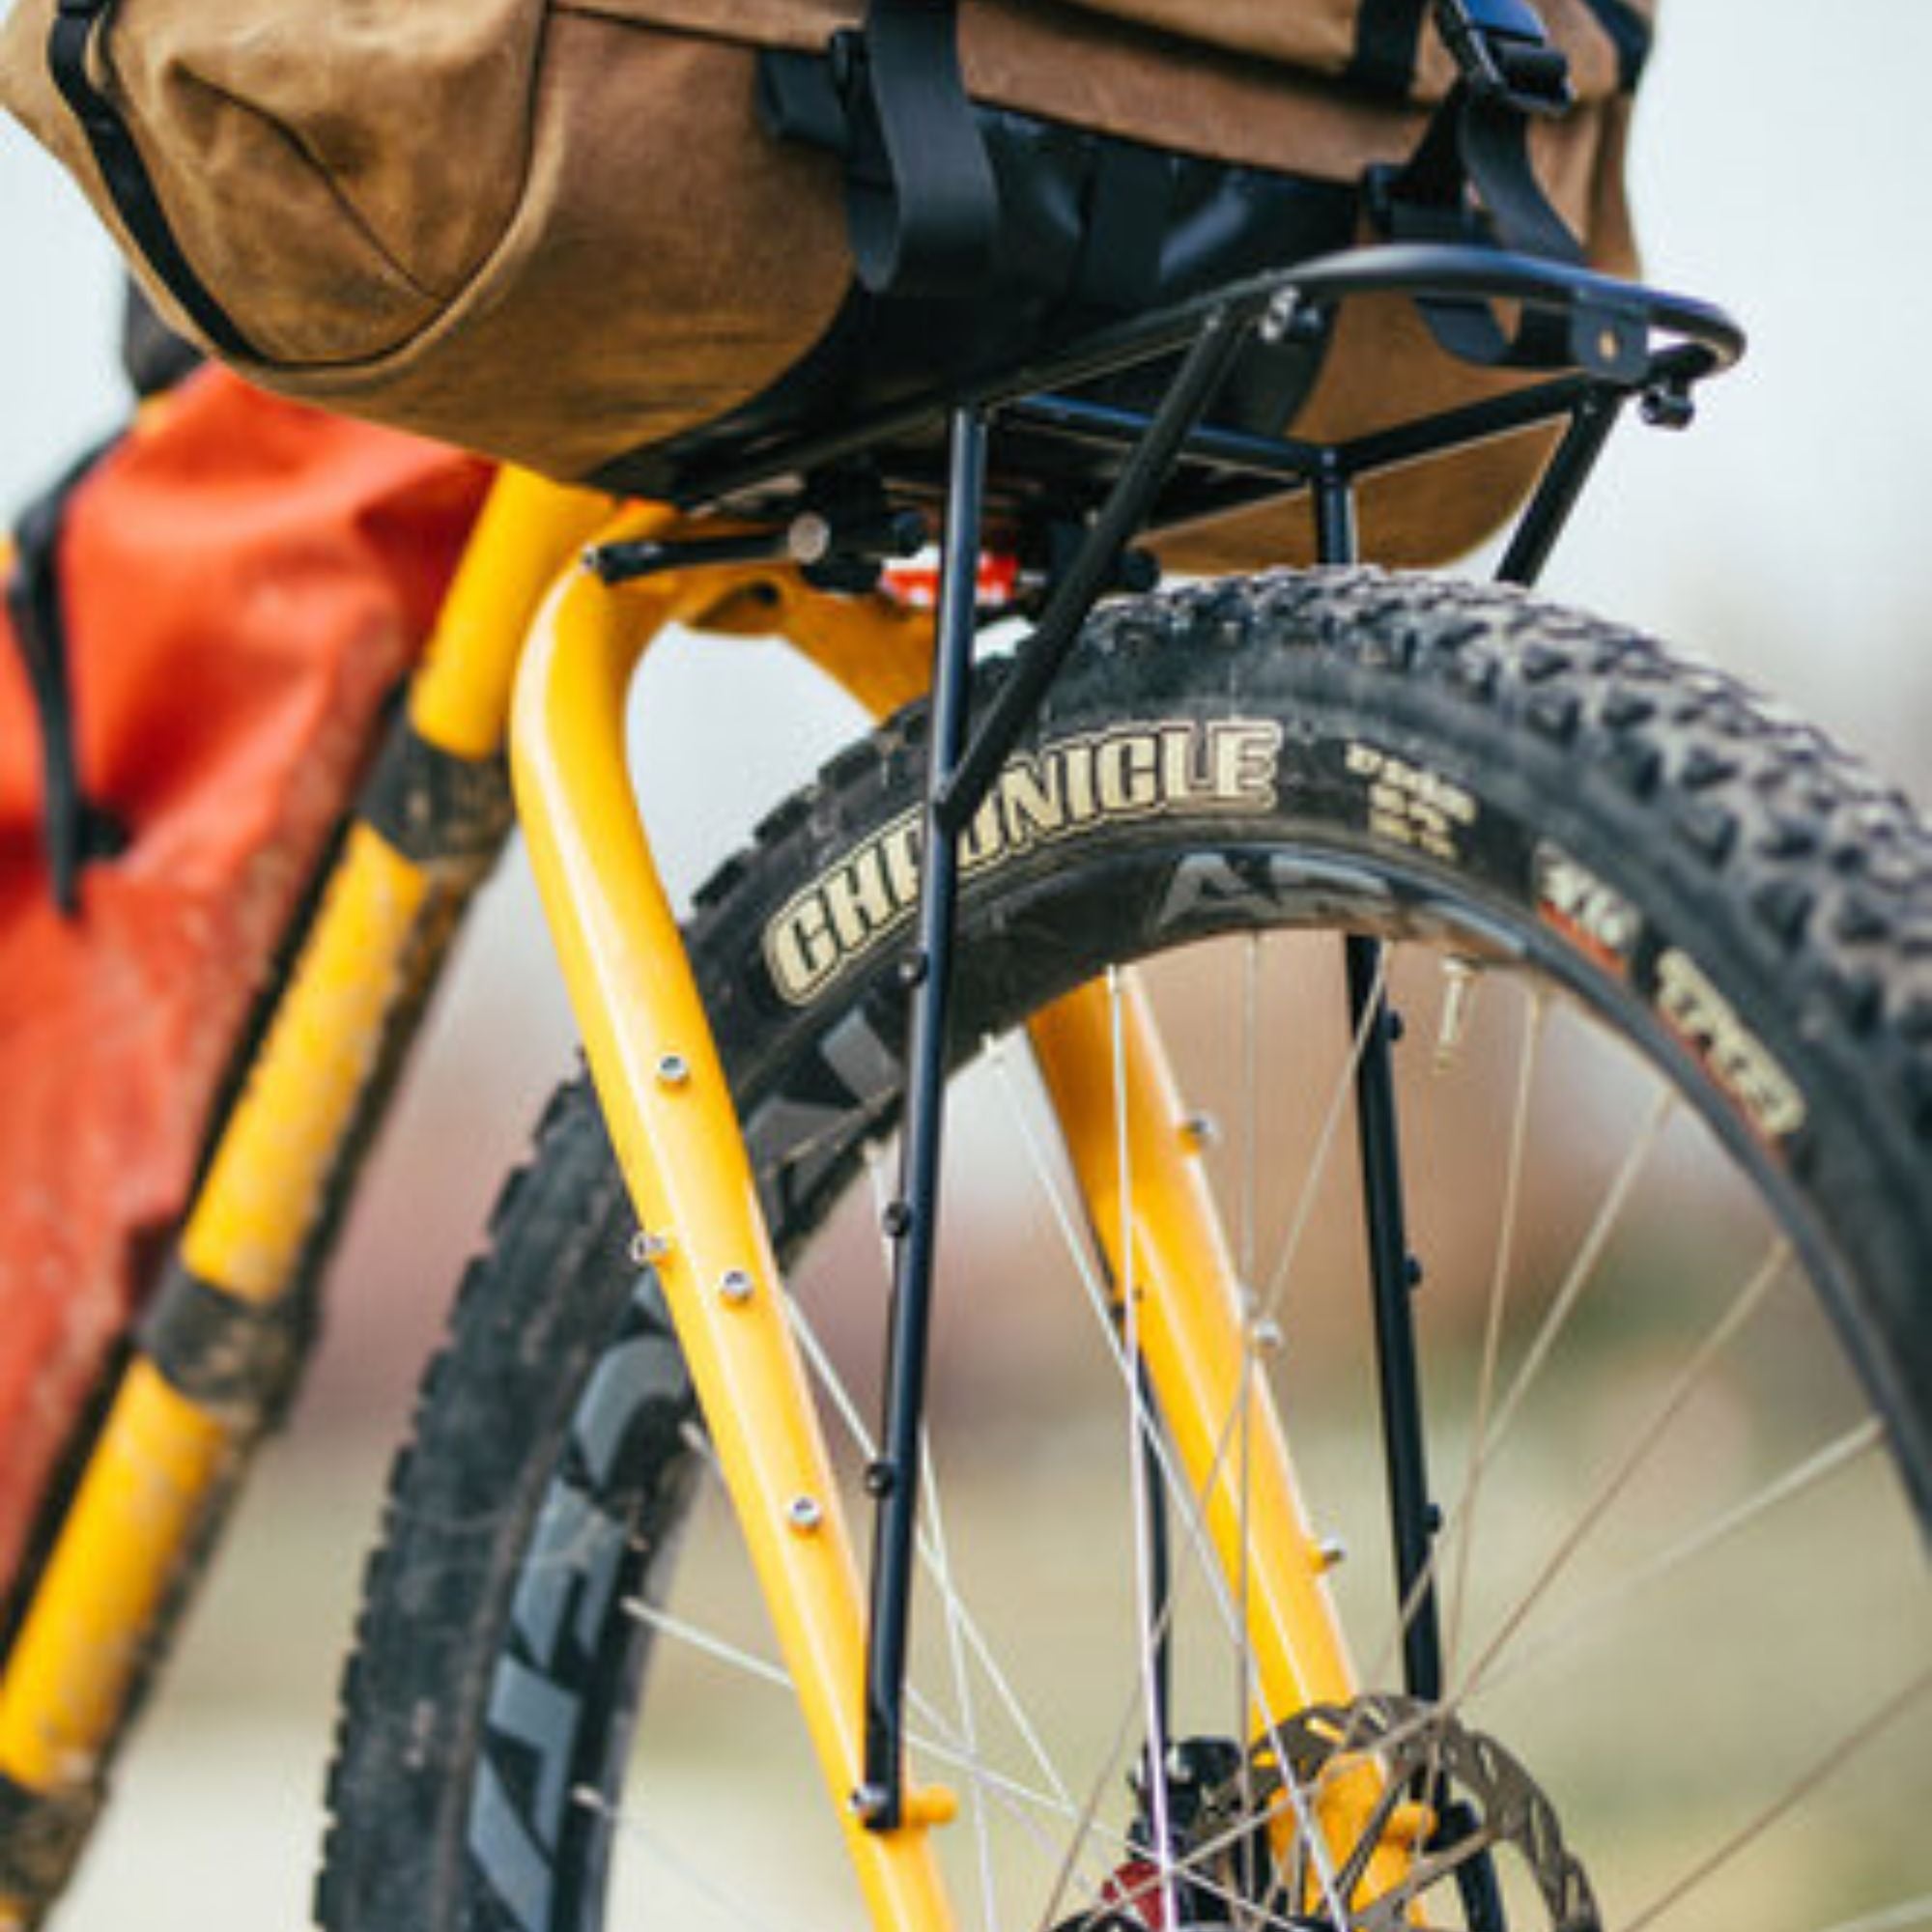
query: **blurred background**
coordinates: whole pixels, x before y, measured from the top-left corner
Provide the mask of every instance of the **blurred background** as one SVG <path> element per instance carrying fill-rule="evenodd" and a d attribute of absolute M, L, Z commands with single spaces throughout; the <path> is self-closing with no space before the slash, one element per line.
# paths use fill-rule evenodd
<path fill-rule="evenodd" d="M 1552 594 L 1644 624 L 1741 673 L 1822 724 L 1924 800 L 1932 794 L 1932 562 L 1921 467 L 1932 458 L 1932 394 L 1922 360 L 1932 311 L 1932 124 L 1922 95 L 1932 65 L 1932 12 L 1918 0 L 1844 0 L 1829 9 L 1756 0 L 1669 0 L 1638 119 L 1633 192 L 1651 278 L 1721 300 L 1744 319 L 1754 345 L 1743 371 L 1708 391 L 1702 421 L 1687 438 L 1627 429 L 1547 582 Z M 325 1352 L 291 1434 L 271 1452 L 179 1662 L 122 1774 L 123 1789 L 61 1924 L 74 1932 L 260 1925 L 303 1923 L 331 1689 L 387 1450 L 405 1425 L 412 1386 L 499 1178 L 521 1154 L 543 1094 L 572 1063 L 573 1046 L 522 862 L 513 856 L 475 922 L 343 1245 Z M 643 676 L 638 731 L 639 786 L 673 891 L 686 895 L 765 810 L 853 731 L 856 716 L 773 649 L 665 648 Z M 10 512 L 123 411 L 115 355 L 117 268 L 77 196 L 14 128 L 0 128 L 0 228 L 10 270 L 0 327 L 0 507 Z"/>

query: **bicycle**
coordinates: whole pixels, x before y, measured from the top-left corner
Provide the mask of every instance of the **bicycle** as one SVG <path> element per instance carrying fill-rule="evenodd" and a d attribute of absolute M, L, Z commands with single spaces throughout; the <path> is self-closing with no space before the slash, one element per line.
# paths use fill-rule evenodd
<path fill-rule="evenodd" d="M 1699 1923 L 1771 1908 L 1724 1890 L 1762 1847 L 1732 1844 L 1768 1807 L 1729 1806 L 1699 1853 L 1588 1837 L 1589 1782 L 1537 1743 L 1533 1658 L 1513 1678 L 1509 1641 L 1638 1502 L 1633 1571 L 1599 1580 L 1565 1609 L 1593 1639 L 1599 1611 L 1720 1541 L 1788 1595 L 1834 1520 L 1874 1578 L 1898 1563 L 1894 1686 L 1771 1770 L 1769 1809 L 1882 1729 L 1906 1750 L 1804 1843 L 1841 1919 L 1909 1924 L 1926 1871 L 1907 1817 L 1926 1674 L 1912 1532 L 1881 1533 L 1886 1505 L 1932 1491 L 1924 829 L 1815 736 L 1614 627 L 1548 610 L 1517 590 L 1368 575 L 1353 566 L 1354 480 L 1460 441 L 1549 421 L 1565 435 L 1501 574 L 1534 580 L 1604 440 L 1634 399 L 1664 421 L 1739 351 L 1717 311 L 1571 270 L 1446 248 L 1346 256 L 1222 292 L 964 391 L 859 420 L 832 440 L 731 452 L 686 476 L 677 510 L 603 502 L 506 477 L 471 552 L 235 1107 L 112 1422 L 7 1662 L 0 1761 L 25 1806 L 4 1841 L 30 1919 L 85 1833 L 97 1770 L 233 1472 L 285 1394 L 310 1270 L 435 962 L 510 822 L 499 757 L 516 685 L 517 818 L 530 838 L 598 1098 L 568 1088 L 546 1120 L 532 1166 L 511 1186 L 401 1465 L 347 1685 L 320 1914 L 328 1925 L 592 1922 L 633 1808 L 619 1798 L 638 1678 L 653 1646 L 736 1662 L 805 1707 L 834 1824 L 875 1917 L 945 1924 L 939 1839 L 954 1801 L 906 1772 L 914 1758 L 955 1769 L 989 1898 L 1010 1899 L 1001 1855 L 1040 1861 L 1024 1908 L 1037 1924 L 1643 1925 L 1692 1878 Z M 1118 1561 L 1135 1577 L 1115 1635 L 1126 1682 L 1098 1709 L 1066 1709 L 1060 1685 L 1034 1686 L 1073 1735 L 1071 1780 L 1017 1710 L 1024 1668 L 990 1662 L 994 1610 L 969 1617 L 953 1579 L 952 1514 L 940 1515 L 923 1441 L 942 1076 L 983 1037 L 1026 1024 L 1065 1167 L 1043 1145 L 1028 1156 L 1107 1339 L 1100 1365 L 1128 1418 L 1111 1451 L 1130 1506 L 1111 1548 L 1082 1486 L 1080 1569 Z M 886 720 L 704 893 L 680 936 L 658 885 L 623 771 L 618 697 L 631 663 L 672 619 L 724 633 L 778 631 Z M 1315 1408 L 1354 1357 L 1321 1350 L 1301 1262 L 1309 1196 L 1258 1201 L 1293 1133 L 1248 1069 L 1281 1019 L 1273 961 L 1341 933 L 1341 984 L 1289 985 L 1295 1014 L 1341 1009 L 1299 1167 L 1320 1181 L 1355 1109 L 1395 1587 L 1367 1617 L 1358 1677 L 1332 1599 L 1338 1551 L 1298 1502 L 1282 1421 Z M 1514 302 L 1559 319 L 1577 366 L 1512 396 L 1361 443 L 1319 448 L 1202 427 L 1236 346 L 1368 293 Z M 1468 1553 L 1469 1527 L 1537 1520 L 1538 1497 L 1497 1501 L 1494 1446 L 1524 1409 L 1572 1316 L 1594 1308 L 1634 1202 L 1676 1234 L 1672 1169 L 1716 1152 L 1764 1229 L 1740 1244 L 1719 1216 L 1671 1267 L 1730 1273 L 1701 1323 L 1679 1319 L 1676 1288 L 1634 1293 L 1626 1356 L 1683 1346 L 1640 1413 L 1639 1447 L 1690 1431 L 1690 1467 L 1669 1483 L 1615 1447 L 1582 1482 L 1514 1603 Z M 1438 1519 L 1415 1354 L 1433 1292 L 1410 1279 L 1393 992 L 1435 1008 L 1448 1079 L 1507 987 L 1541 983 L 1507 1032 L 1507 1123 L 1473 1395 L 1470 1499 Z M 834 1381 L 802 1306 L 779 1287 L 836 1195 L 882 1159 L 870 1147 L 903 1117 L 905 1173 L 881 1184 L 884 1232 L 897 1259 L 882 1440 Z M 1094 605 L 1132 582 L 1141 528 L 1301 490 L 1313 499 L 1324 568 Z M 782 1664 L 702 1634 L 663 1603 L 674 1523 L 714 1463 L 731 1495 L 779 1634 Z M 1565 1091 L 1605 1094 L 1629 1142 L 1600 1175 L 1579 1239 L 1538 1234 L 1520 1208 L 1551 1055 Z M 1013 537 L 1042 481 L 1095 513 L 1072 560 L 1018 582 L 1034 624 L 1009 666 L 968 655 L 987 594 L 981 551 Z M 1181 978 L 1238 1014 L 1244 1063 L 1182 1103 L 1153 1018 Z M 937 621 L 862 587 L 945 515 Z M 1500 1334 L 1525 1249 L 1555 1287 L 1506 1386 Z M 1152 407 L 1122 409 L 1083 390 L 1097 376 L 1182 358 Z M 131 1490 L 124 1454 L 173 1458 L 181 1508 L 160 1521 Z M 801 496 L 792 482 L 867 456 L 882 500 Z M 878 1509 L 868 1605 L 842 1527 L 842 1491 Z M 1852 1366 L 1829 1388 L 1792 1386 L 1788 1355 L 1832 1347 Z M 909 1602 L 916 1568 L 931 1571 L 941 1626 L 914 1657 Z M 1750 1539 L 1772 1502 L 1796 1510 L 1794 1558 Z M 1768 1426 L 1741 1448 L 1725 1432 L 1746 1395 L 1766 1394 Z M 698 1885 L 745 1874 L 743 1854 L 680 1857 Z M 953 1678 L 953 1708 L 907 1687 L 909 1661 Z M 1434 952 L 1439 999 L 1393 956 Z M 1658 1092 L 1620 1097 L 1631 1054 Z M 1878 1874 L 1880 1841 L 1899 1839 L 1900 1875 Z M 934 424 L 946 426 L 944 489 L 933 478 Z"/>

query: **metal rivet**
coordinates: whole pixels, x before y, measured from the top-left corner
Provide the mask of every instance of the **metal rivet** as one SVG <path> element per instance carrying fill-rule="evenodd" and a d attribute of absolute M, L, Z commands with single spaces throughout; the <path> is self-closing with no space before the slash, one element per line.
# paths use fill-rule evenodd
<path fill-rule="evenodd" d="M 1264 342 L 1276 347 L 1285 340 L 1295 324 L 1300 303 L 1298 295 L 1293 289 L 1283 289 L 1271 298 L 1260 323 L 1258 332 Z"/>
<path fill-rule="evenodd" d="M 662 1056 L 657 1066 L 657 1077 L 662 1085 L 674 1088 L 684 1086 L 689 1080 L 691 1071 L 689 1063 L 680 1055 L 672 1051 Z"/>
<path fill-rule="evenodd" d="M 1339 1538 L 1329 1537 L 1319 1540 L 1315 1551 L 1320 1569 L 1325 1573 L 1340 1567 L 1347 1559 L 1348 1551 L 1346 1544 Z"/>
<path fill-rule="evenodd" d="M 752 1300 L 756 1290 L 753 1276 L 745 1270 L 735 1268 L 725 1272 L 719 1283 L 719 1293 L 724 1300 L 732 1305 L 744 1305 Z"/>
<path fill-rule="evenodd" d="M 793 1498 L 787 1509 L 787 1519 L 792 1528 L 800 1534 L 810 1534 L 819 1527 L 823 1520 L 823 1512 L 819 1503 L 808 1494 Z"/>
<path fill-rule="evenodd" d="M 639 1267 L 645 1267 L 664 1258 L 670 1251 L 671 1243 L 668 1236 L 640 1229 L 633 1237 L 630 1246 L 630 1257 L 634 1264 Z"/>

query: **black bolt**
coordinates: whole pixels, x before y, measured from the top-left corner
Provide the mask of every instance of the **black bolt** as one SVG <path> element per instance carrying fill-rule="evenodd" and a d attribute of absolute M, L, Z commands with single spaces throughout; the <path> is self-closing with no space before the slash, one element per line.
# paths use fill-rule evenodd
<path fill-rule="evenodd" d="M 1425 1506 L 1423 1517 L 1424 1527 L 1431 1536 L 1439 1534 L 1443 1526 L 1443 1514 L 1439 1505 L 1435 1503 L 1431 1503 Z"/>
<path fill-rule="evenodd" d="M 1403 1014 L 1397 1009 L 1391 1007 L 1386 1009 L 1384 1023 L 1386 1037 L 1392 1043 L 1401 1041 L 1404 1037 L 1406 1030 Z"/>
<path fill-rule="evenodd" d="M 905 1201 L 894 1201 L 887 1205 L 881 1213 L 881 1225 L 884 1232 L 889 1237 L 895 1239 L 901 1238 L 909 1233 L 913 1224 L 913 1210 Z"/>
<path fill-rule="evenodd" d="M 867 1494 L 876 1499 L 882 1499 L 890 1495 L 896 1487 L 896 1468 L 891 1462 L 881 1459 L 868 1463 L 864 1474 L 864 1486 Z"/>
<path fill-rule="evenodd" d="M 1412 1291 L 1420 1287 L 1425 1278 L 1424 1265 L 1416 1256 L 1410 1255 L 1406 1258 L 1404 1264 L 1404 1278 L 1408 1289 Z"/>
<path fill-rule="evenodd" d="M 1675 431 L 1688 429 L 1695 419 L 1696 404 L 1688 389 L 1670 384 L 1657 384 L 1644 392 L 1639 407 L 1641 417 L 1649 426 Z"/>
<path fill-rule="evenodd" d="M 900 961 L 896 970 L 896 977 L 901 987 L 910 990 L 922 984 L 928 976 L 929 962 L 924 952 L 916 952 L 909 954 Z"/>

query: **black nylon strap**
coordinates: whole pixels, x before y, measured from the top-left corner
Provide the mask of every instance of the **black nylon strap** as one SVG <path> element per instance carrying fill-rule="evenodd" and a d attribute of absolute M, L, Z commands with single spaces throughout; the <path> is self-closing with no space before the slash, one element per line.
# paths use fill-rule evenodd
<path fill-rule="evenodd" d="M 1436 0 L 1437 23 L 1451 46 L 1463 75 L 1436 111 L 1415 155 L 1401 169 L 1370 176 L 1370 208 L 1394 240 L 1489 243 L 1506 250 L 1573 265 L 1582 265 L 1585 250 L 1549 202 L 1535 175 L 1529 149 L 1530 116 L 1554 113 L 1570 99 L 1565 63 L 1523 0 Z M 1586 317 L 1527 308 L 1511 327 L 1486 302 L 1431 299 L 1416 304 L 1439 345 L 1462 359 L 1485 366 L 1537 368 L 1579 364 L 1600 373 L 1629 374 L 1642 363 L 1642 331 L 1627 319 L 1595 312 Z"/>
<path fill-rule="evenodd" d="M 1375 91 L 1406 96 L 1414 84 L 1422 27 L 1430 0 L 1361 0 L 1353 54 L 1343 78 Z"/>
<path fill-rule="evenodd" d="M 848 218 L 858 278 L 874 295 L 943 296 L 970 291 L 990 269 L 1000 213 L 997 185 L 966 93 L 957 46 L 957 0 L 870 0 L 864 35 L 840 34 L 834 42 L 835 70 L 852 118 L 854 150 L 848 162 Z"/>
<path fill-rule="evenodd" d="M 51 894 L 60 912 L 71 919 L 77 912 L 79 870 L 88 860 L 111 855 L 124 847 L 127 838 L 112 816 L 89 799 L 79 777 L 67 627 L 60 579 L 60 544 L 68 504 L 75 489 L 115 443 L 112 438 L 78 460 L 52 488 L 23 510 L 14 528 L 14 559 L 4 590 L 10 626 L 29 681 L 40 731 L 43 764 L 43 836 Z"/>
<path fill-rule="evenodd" d="M 50 1792 L 33 1790 L 0 1771 L 0 1896 L 29 1908 L 29 1923 L 38 1922 L 35 1910 L 49 1905 L 63 1889 L 75 1865 L 105 1794 L 98 1782 Z"/>
<path fill-rule="evenodd" d="M 425 869 L 450 866 L 462 871 L 487 866 L 500 849 L 515 815 L 507 765 L 500 755 L 469 760 L 422 739 L 404 715 L 393 724 L 380 756 L 357 800 L 356 816 L 400 855 Z"/>
<path fill-rule="evenodd" d="M 1618 62 L 1618 86 L 1625 92 L 1634 91 L 1652 49 L 1653 32 L 1650 22 L 1626 0 L 1583 0 L 1614 46 Z"/>
<path fill-rule="evenodd" d="M 90 49 L 112 0 L 61 0 L 48 39 L 47 57 L 51 78 L 83 128 L 103 182 L 128 231 L 153 270 L 210 342 L 222 354 L 255 360 L 252 346 L 188 263 L 166 217 L 146 164 L 119 110 L 94 83 L 89 68 Z"/>

